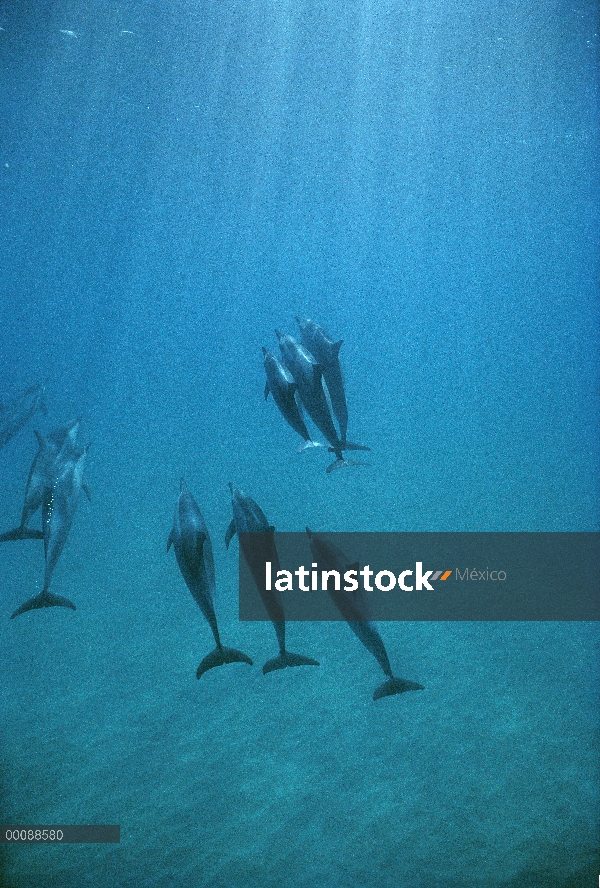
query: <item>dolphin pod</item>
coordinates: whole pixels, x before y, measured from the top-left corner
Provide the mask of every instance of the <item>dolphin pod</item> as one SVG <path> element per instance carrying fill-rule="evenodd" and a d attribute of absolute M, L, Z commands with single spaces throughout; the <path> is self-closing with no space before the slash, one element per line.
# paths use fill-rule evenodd
<path fill-rule="evenodd" d="M 329 473 L 345 465 L 366 465 L 344 459 L 344 451 L 371 449 L 347 440 L 348 410 L 339 353 L 343 340 L 335 341 L 313 319 L 297 317 L 301 342 L 276 330 L 282 360 L 264 347 L 262 351 L 266 378 L 265 401 L 270 393 L 283 417 L 303 441 L 298 450 L 327 446 L 337 459 L 325 470 Z M 43 538 L 45 559 L 44 589 L 14 610 L 11 619 L 31 610 L 57 606 L 76 610 L 74 602 L 49 591 L 53 574 L 68 537 L 82 489 L 90 497 L 82 478 L 89 446 L 81 447 L 77 444 L 80 419 L 45 434 L 35 431 L 39 448 L 30 467 L 19 526 L 0 535 L 0 542 Z M 197 504 L 182 478 L 171 530 L 167 542 L 167 553 L 173 545 L 181 575 L 212 631 L 216 648 L 202 659 L 195 673 L 198 679 L 209 670 L 228 663 L 240 662 L 252 665 L 252 659 L 242 651 L 225 647 L 221 642 L 215 610 L 215 574 L 213 552 L 207 525 Z M 298 666 L 320 666 L 315 659 L 286 650 L 286 627 L 283 592 L 266 590 L 264 564 L 268 560 L 277 573 L 280 565 L 274 528 L 256 502 L 230 483 L 233 517 L 225 536 L 227 549 L 237 532 L 240 546 L 277 637 L 279 653 L 263 665 L 263 674 Z M 328 592 L 353 633 L 377 661 L 387 679 L 373 692 L 373 700 L 423 688 L 419 683 L 394 676 L 383 640 L 375 624 L 370 620 L 364 593 Z M 0 410 L 0 449 L 11 440 L 40 409 L 46 412 L 43 386 L 32 386 Z M 325 568 L 345 573 L 349 566 L 347 557 L 324 537 L 306 528 L 312 557 Z M 315 442 L 305 420 L 306 413 L 328 443 Z M 30 528 L 30 522 L 41 505 L 42 531 Z"/>
<path fill-rule="evenodd" d="M 339 360 L 339 353 L 343 340 L 333 341 L 325 332 L 321 326 L 311 319 L 297 317 L 302 343 L 276 329 L 282 358 L 282 363 L 263 346 L 264 365 L 267 378 L 265 400 L 271 392 L 277 405 L 285 420 L 305 440 L 299 451 L 318 444 L 312 440 L 302 414 L 302 407 L 328 443 L 330 452 L 335 454 L 336 460 L 326 468 L 327 474 L 344 466 L 363 466 L 369 463 L 344 459 L 344 451 L 354 450 L 366 451 L 371 450 L 368 446 L 347 441 L 348 411 L 343 376 Z M 340 430 L 335 427 L 334 416 Z M 325 393 L 323 381 L 328 389 Z"/>
<path fill-rule="evenodd" d="M 309 416 L 330 444 L 330 451 L 336 455 L 337 460 L 326 469 L 328 473 L 340 467 L 350 465 L 343 457 L 343 450 L 370 450 L 367 446 L 341 440 L 334 424 L 322 382 L 323 366 L 316 362 L 312 354 L 291 336 L 282 334 L 279 330 L 276 330 L 283 361 L 297 386 L 298 394 Z"/>
<path fill-rule="evenodd" d="M 52 485 L 45 488 L 43 495 L 42 510 L 42 518 L 45 558 L 45 573 L 43 590 L 20 606 L 12 615 L 13 618 L 27 611 L 45 607 L 59 606 L 76 609 L 74 604 L 69 600 L 50 592 L 49 588 L 53 573 L 68 536 L 83 485 L 83 473 L 89 445 L 84 448 L 76 449 L 72 451 L 61 466 L 58 474 Z"/>
<path fill-rule="evenodd" d="M 250 497 L 245 495 L 230 483 L 232 498 L 233 519 L 227 529 L 225 541 L 227 549 L 237 531 L 241 548 L 269 617 L 274 627 L 279 647 L 279 655 L 263 665 L 263 674 L 288 667 L 308 665 L 319 666 L 318 661 L 286 650 L 285 641 L 285 621 L 282 592 L 265 590 L 264 565 L 266 561 L 270 561 L 275 571 L 279 570 L 279 560 L 274 538 L 274 527 L 270 525 L 266 517 L 256 502 Z M 251 540 L 246 534 L 252 534 Z"/>
<path fill-rule="evenodd" d="M 196 501 L 187 489 L 185 481 L 181 478 L 179 495 L 176 505 L 173 524 L 167 543 L 167 553 L 173 544 L 178 565 L 188 589 L 201 610 L 212 631 L 216 645 L 215 649 L 204 658 L 198 667 L 196 674 L 198 679 L 208 670 L 231 662 L 243 662 L 252 665 L 252 660 L 244 653 L 235 649 L 224 647 L 220 640 L 214 605 L 215 597 L 215 574 L 212 547 L 207 527 Z"/>
<path fill-rule="evenodd" d="M 44 400 L 45 385 L 31 386 L 6 404 L 0 407 L 0 450 L 4 447 L 27 423 L 38 411 L 47 412 Z"/>
<path fill-rule="evenodd" d="M 361 592 L 350 593 L 328 589 L 328 593 L 353 632 L 365 647 L 376 659 L 388 679 L 377 687 L 372 695 L 374 700 L 412 690 L 423 690 L 423 686 L 415 682 L 394 677 L 386 650 L 376 625 L 370 621 L 366 602 Z M 344 573 L 350 566 L 358 569 L 358 565 L 351 565 L 342 551 L 319 534 L 313 533 L 307 526 L 306 531 L 308 536 L 312 557 L 326 570 L 336 570 Z"/>

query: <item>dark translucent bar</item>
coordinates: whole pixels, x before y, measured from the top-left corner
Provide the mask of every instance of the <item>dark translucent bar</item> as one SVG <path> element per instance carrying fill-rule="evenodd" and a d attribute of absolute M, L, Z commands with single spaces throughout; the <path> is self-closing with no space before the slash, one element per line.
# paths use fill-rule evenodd
<path fill-rule="evenodd" d="M 120 843 L 120 825 L 0 825 L 0 844 L 18 845 L 23 844 L 54 844 L 77 843 Z"/>
<path fill-rule="evenodd" d="M 600 532 L 456 533 L 350 533 L 312 534 L 322 563 L 311 551 L 308 533 L 274 533 L 265 541 L 266 533 L 241 533 L 239 554 L 239 614 L 242 621 L 270 620 L 268 607 L 279 609 L 286 621 L 562 621 L 600 621 Z M 275 596 L 277 570 L 287 571 L 294 584 Z M 355 567 L 354 578 L 359 590 L 345 589 L 346 570 Z M 333 574 L 328 586 L 323 587 L 323 575 Z M 340 594 L 331 595 L 339 579 Z"/>

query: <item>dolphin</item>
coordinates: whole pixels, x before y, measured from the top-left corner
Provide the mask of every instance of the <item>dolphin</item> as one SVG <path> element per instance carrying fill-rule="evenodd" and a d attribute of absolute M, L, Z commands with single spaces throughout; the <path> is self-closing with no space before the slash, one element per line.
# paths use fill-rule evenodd
<path fill-rule="evenodd" d="M 43 539 L 43 532 L 27 527 L 32 516 L 42 504 L 45 490 L 53 485 L 61 464 L 75 452 L 76 441 L 80 420 L 79 418 L 66 427 L 49 432 L 45 437 L 38 431 L 34 432 L 38 442 L 38 450 L 31 466 L 27 482 L 20 526 L 1 535 L 0 542 L 27 539 Z M 83 485 L 84 489 L 89 497 L 89 490 Z"/>
<path fill-rule="evenodd" d="M 298 387 L 298 393 L 305 408 L 313 421 L 331 445 L 330 449 L 337 457 L 336 461 L 327 468 L 328 473 L 335 469 L 351 464 L 343 458 L 343 450 L 370 450 L 366 446 L 345 441 L 341 441 L 335 428 L 322 383 L 323 367 L 315 361 L 311 354 L 291 336 L 282 334 L 276 330 L 284 362 Z"/>
<path fill-rule="evenodd" d="M 304 440 L 304 444 L 299 447 L 299 453 L 310 447 L 325 446 L 318 442 L 314 442 L 311 438 L 303 418 L 295 396 L 298 387 L 276 356 L 263 347 L 264 363 L 267 380 L 264 393 L 266 401 L 270 392 L 273 394 L 273 398 L 285 420 Z"/>
<path fill-rule="evenodd" d="M 288 667 L 307 665 L 319 666 L 318 661 L 304 656 L 286 651 L 285 642 L 285 621 L 283 603 L 283 592 L 265 590 L 265 562 L 270 561 L 276 576 L 279 569 L 279 560 L 274 538 L 274 527 L 270 525 L 266 517 L 256 502 L 229 483 L 232 497 L 233 518 L 226 532 L 225 542 L 227 549 L 236 531 L 239 536 L 240 546 L 274 628 L 279 646 L 279 655 L 263 665 L 263 674 Z M 250 539 L 247 534 L 254 535 Z"/>
<path fill-rule="evenodd" d="M 60 606 L 76 609 L 75 605 L 68 599 L 48 592 L 54 570 L 68 536 L 83 485 L 83 473 L 89 445 L 84 448 L 76 449 L 61 466 L 53 485 L 45 489 L 42 506 L 42 523 L 44 536 L 45 564 L 44 586 L 42 592 L 28 600 L 12 614 L 13 618 L 29 610 L 45 607 Z"/>
<path fill-rule="evenodd" d="M 38 410 L 47 412 L 44 400 L 45 385 L 37 385 L 27 389 L 0 409 L 0 449 L 4 447 L 26 424 Z"/>
<path fill-rule="evenodd" d="M 364 595 L 360 589 L 355 593 L 327 589 L 328 593 L 353 632 L 369 652 L 375 657 L 388 679 L 376 688 L 373 694 L 374 700 L 412 690 L 424 689 L 422 685 L 412 681 L 394 677 L 383 641 L 375 624 L 369 620 L 368 610 Z M 342 551 L 319 534 L 313 533 L 307 526 L 306 531 L 308 536 L 312 557 L 323 570 L 336 570 L 342 575 L 349 567 L 358 570 L 358 564 L 351 565 Z"/>
<path fill-rule="evenodd" d="M 341 441 L 345 441 L 347 436 L 348 414 L 344 383 L 339 358 L 339 352 L 344 340 L 335 342 L 329 338 L 321 326 L 311 319 L 295 317 L 300 329 L 301 342 L 323 368 L 323 375 L 331 401 L 333 412 L 339 424 Z"/>
<path fill-rule="evenodd" d="M 233 662 L 244 662 L 252 665 L 252 660 L 244 653 L 235 649 L 223 647 L 220 640 L 214 605 L 215 595 L 215 578 L 213 552 L 208 530 L 197 503 L 187 489 L 184 479 L 181 479 L 179 496 L 176 505 L 173 526 L 167 541 L 167 552 L 173 544 L 177 561 L 184 580 L 210 627 L 217 647 L 201 661 L 196 673 L 198 679 L 209 669 Z"/>

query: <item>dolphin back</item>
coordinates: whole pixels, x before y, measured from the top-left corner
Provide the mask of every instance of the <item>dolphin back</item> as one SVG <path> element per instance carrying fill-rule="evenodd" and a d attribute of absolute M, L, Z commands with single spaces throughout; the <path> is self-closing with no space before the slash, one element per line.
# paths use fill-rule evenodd
<path fill-rule="evenodd" d="M 27 423 L 38 410 L 47 412 L 44 400 L 44 385 L 39 385 L 28 388 L 6 405 L 0 414 L 0 448 L 4 447 Z"/>
<path fill-rule="evenodd" d="M 225 537 L 225 545 L 228 550 L 231 541 L 235 535 L 237 531 L 235 519 L 232 519 L 227 529 Z"/>

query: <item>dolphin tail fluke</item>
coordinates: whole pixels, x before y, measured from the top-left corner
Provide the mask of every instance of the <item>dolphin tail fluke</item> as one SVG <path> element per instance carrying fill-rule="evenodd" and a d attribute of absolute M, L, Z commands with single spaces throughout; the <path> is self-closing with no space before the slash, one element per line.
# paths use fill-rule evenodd
<path fill-rule="evenodd" d="M 371 463 L 355 460 L 344 459 L 343 456 L 338 456 L 337 460 L 326 468 L 326 473 L 330 473 L 340 468 L 347 467 L 368 467 L 372 465 Z"/>
<path fill-rule="evenodd" d="M 288 667 L 305 666 L 320 666 L 319 662 L 311 658 L 301 655 L 284 651 L 274 658 L 265 663 L 262 670 L 265 675 L 270 672 Z"/>
<path fill-rule="evenodd" d="M 25 612 L 31 610 L 46 607 L 52 607 L 56 606 L 65 607 L 76 610 L 76 606 L 71 601 L 64 597 L 56 595 L 45 590 L 31 598 L 23 604 L 11 615 L 11 619 L 16 617 Z"/>
<path fill-rule="evenodd" d="M 390 696 L 402 693 L 406 691 L 415 690 L 424 690 L 424 687 L 418 683 L 411 681 L 392 677 L 376 688 L 373 694 L 373 699 L 376 700 L 386 696 Z"/>
<path fill-rule="evenodd" d="M 341 449 L 343 450 L 366 451 L 370 451 L 370 447 L 353 442 L 350 442 L 345 440 L 341 442 Z"/>
<path fill-rule="evenodd" d="M 43 539 L 43 532 L 39 530 L 31 529 L 23 527 L 19 527 L 0 535 L 0 542 L 21 540 L 28 539 Z"/>
<path fill-rule="evenodd" d="M 204 673 L 213 668 L 224 665 L 228 663 L 241 662 L 253 665 L 253 661 L 244 653 L 238 650 L 224 647 L 221 647 L 214 650 L 203 659 L 196 672 L 196 678 L 199 679 Z"/>
<path fill-rule="evenodd" d="M 326 469 L 326 473 L 329 474 L 336 470 L 340 468 L 346 467 L 350 465 L 347 461 L 340 457 L 333 463 L 329 465 Z"/>

